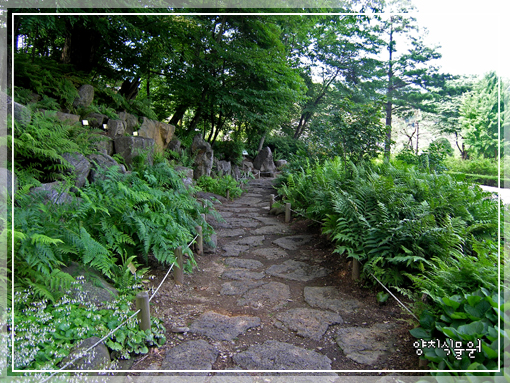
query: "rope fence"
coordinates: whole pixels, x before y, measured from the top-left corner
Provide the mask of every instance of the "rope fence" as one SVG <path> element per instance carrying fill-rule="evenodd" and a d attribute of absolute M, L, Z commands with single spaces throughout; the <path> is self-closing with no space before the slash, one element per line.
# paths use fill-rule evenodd
<path fill-rule="evenodd" d="M 149 302 L 154 298 L 172 270 L 174 269 L 174 265 L 177 264 L 177 267 L 174 271 L 174 278 L 177 284 L 183 284 L 183 266 L 182 247 L 178 247 L 175 251 L 175 256 L 176 260 L 172 263 L 166 274 L 149 299 L 148 293 L 144 291 L 137 294 L 135 303 L 137 311 L 93 345 L 80 353 L 58 370 L 54 371 L 51 375 L 40 382 L 45 383 L 55 375 L 85 356 L 98 345 L 107 339 L 136 316 L 140 324 L 140 329 L 144 331 L 151 328 L 150 319 L 150 311 Z M 203 254 L 203 245 L 202 226 L 196 226 L 197 233 L 193 240 L 186 246 L 190 249 L 196 240 L 198 245 L 197 254 Z M 201 216 L 205 219 L 204 215 Z"/>
<path fill-rule="evenodd" d="M 291 221 L 291 211 L 307 219 L 322 225 L 324 223 L 308 217 L 302 213 L 298 211 L 291 209 L 291 203 L 285 203 L 285 222 L 288 223 Z M 370 272 L 367 272 L 397 301 L 405 310 L 407 310 L 418 322 L 419 320 L 415 314 L 400 301 L 381 281 Z M 360 268 L 361 264 L 358 259 L 353 259 L 352 266 L 352 279 L 355 280 L 359 279 L 360 275 Z M 275 201 L 275 197 L 272 193 L 270 196 L 270 211 Z"/>

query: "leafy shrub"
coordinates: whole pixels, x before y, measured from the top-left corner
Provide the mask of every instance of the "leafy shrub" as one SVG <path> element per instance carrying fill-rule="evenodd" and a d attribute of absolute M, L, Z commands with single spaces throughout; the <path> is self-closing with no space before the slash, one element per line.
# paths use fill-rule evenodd
<path fill-rule="evenodd" d="M 279 193 L 296 208 L 310 218 L 324 222 L 323 232 L 330 235 L 337 246 L 335 251 L 363 262 L 363 275 L 373 274 L 386 284 L 395 287 L 410 285 L 405 275 L 421 273 L 435 268 L 434 260 L 438 259 L 448 263 L 460 255 L 474 255 L 473 242 L 487 239 L 497 241 L 498 204 L 490 199 L 489 194 L 475 186 L 457 182 L 447 175 L 421 173 L 410 167 L 402 166 L 396 167 L 389 164 L 375 165 L 367 164 L 358 166 L 335 159 L 320 165 L 310 165 L 295 173 L 288 174 L 286 181 L 279 189 Z"/>
<path fill-rule="evenodd" d="M 213 146 L 215 157 L 220 160 L 224 160 L 229 161 L 234 165 L 239 165 L 242 163 L 243 157 L 244 144 L 240 141 L 216 141 Z"/>
<path fill-rule="evenodd" d="M 74 111 L 73 102 L 78 95 L 77 87 L 86 81 L 84 76 L 78 72 L 70 65 L 62 64 L 47 58 L 37 58 L 33 63 L 31 59 L 27 54 L 19 53 L 15 53 L 15 82 L 18 87 L 27 89 L 41 96 L 42 100 L 37 103 L 37 107 L 52 110 L 67 110 Z M 24 91 L 15 93 L 15 101 L 27 104 L 30 100 L 28 92 Z"/>
<path fill-rule="evenodd" d="M 498 172 L 497 161 L 493 159 L 485 158 L 474 158 L 466 160 L 451 157 L 445 161 L 445 165 L 449 171 L 469 174 L 473 174 L 493 176 L 497 176 Z"/>
<path fill-rule="evenodd" d="M 209 176 L 204 176 L 200 177 L 197 181 L 197 186 L 203 190 L 209 192 L 217 194 L 226 197 L 227 189 L 229 192 L 230 198 L 239 198 L 242 194 L 242 190 L 239 185 L 232 176 L 227 175 L 221 177 L 213 178 Z"/>
<path fill-rule="evenodd" d="M 14 123 L 14 150 L 16 154 L 15 159 L 15 172 L 21 169 L 32 174 L 33 178 L 43 181 L 53 181 L 60 178 L 62 172 L 70 167 L 70 164 L 60 155 L 67 152 L 83 152 L 88 147 L 82 148 L 75 142 L 71 138 L 71 127 L 58 120 L 55 115 L 49 112 L 45 113 L 38 112 L 33 114 L 30 124 L 23 125 L 16 121 Z M 13 149 L 13 143 L 9 135 L 8 142 L 9 148 Z"/>
<path fill-rule="evenodd" d="M 59 297 L 58 291 L 70 282 L 57 270 L 64 264 L 74 261 L 92 267 L 113 280 L 117 287 L 127 286 L 131 281 L 126 279 L 128 264 L 135 263 L 138 256 L 147 261 L 150 252 L 158 261 L 169 264 L 174 262 L 174 249 L 181 245 L 190 260 L 190 265 L 194 264 L 193 255 L 186 245 L 194 238 L 196 225 L 202 225 L 205 241 L 209 240 L 213 230 L 201 217 L 201 213 L 218 215 L 211 211 L 211 205 L 203 206 L 192 197 L 193 190 L 186 189 L 181 179 L 173 169 L 164 163 L 148 168 L 141 174 L 134 172 L 124 175 L 113 169 L 104 174 L 105 179 L 77 190 L 81 200 L 75 199 L 72 203 L 63 205 L 43 204 L 41 197 L 26 194 L 27 187 L 17 194 L 14 218 L 14 267 L 16 271 L 16 286 L 23 288 L 30 285 L 39 296 L 54 301 Z M 8 210 L 8 219 L 12 219 Z"/>
<path fill-rule="evenodd" d="M 426 311 L 420 317 L 420 327 L 411 330 L 411 334 L 416 338 L 423 340 L 414 343 L 420 345 L 417 352 L 422 354 L 421 358 L 430 361 L 431 369 L 446 370 L 498 370 L 498 351 L 507 358 L 510 354 L 504 348 L 505 341 L 510 340 L 507 333 L 498 329 L 504 322 L 506 327 L 510 325 L 510 321 L 507 314 L 508 306 L 503 304 L 503 296 L 498 296 L 497 291 L 492 291 L 482 288 L 471 293 L 459 295 L 445 296 L 437 304 L 437 312 L 433 313 Z M 450 340 L 462 344 L 461 348 L 476 348 L 480 341 L 481 349 L 473 352 L 471 356 L 466 352 L 457 357 Z M 502 376 L 504 372 L 475 373 L 483 376 L 497 375 Z M 429 341 L 434 342 L 436 346 L 440 343 L 441 347 L 429 347 Z M 501 345 L 498 350 L 498 337 Z M 475 376 L 468 372 L 466 376 Z M 497 304 L 501 304 L 501 311 L 500 311 Z M 449 375 L 447 372 L 439 375 Z M 500 324 L 498 319 L 503 319 Z M 467 346 L 471 343 L 471 347 Z"/>
<path fill-rule="evenodd" d="M 9 349 L 7 356 L 9 366 L 14 369 L 41 369 L 54 370 L 58 369 L 58 365 L 80 341 L 93 336 L 103 337 L 133 314 L 131 310 L 132 296 L 121 296 L 114 301 L 99 307 L 92 303 L 84 302 L 82 294 L 78 293 L 77 297 L 72 299 L 66 294 L 54 304 L 50 305 L 47 301 L 35 301 L 32 289 L 16 292 L 14 303 L 14 326 L 11 320 L 10 307 L 8 311 L 7 327 L 9 332 L 15 332 L 16 336 L 15 349 L 15 360 L 11 360 L 11 342 L 7 342 Z M 113 334 L 104 342 L 113 355 L 128 360 L 132 354 L 146 354 L 150 346 L 158 347 L 166 343 L 165 329 L 159 319 L 151 317 L 151 330 L 145 331 L 140 330 L 135 320 L 131 320 Z M 80 291 L 79 280 L 72 287 Z"/>

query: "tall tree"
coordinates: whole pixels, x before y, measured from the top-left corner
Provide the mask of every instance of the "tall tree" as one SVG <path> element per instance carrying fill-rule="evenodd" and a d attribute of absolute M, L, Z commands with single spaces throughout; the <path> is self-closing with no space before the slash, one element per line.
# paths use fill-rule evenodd
<path fill-rule="evenodd" d="M 392 140 L 391 134 L 392 118 L 395 112 L 403 115 L 416 109 L 428 112 L 434 111 L 433 99 L 439 95 L 432 92 L 438 92 L 446 80 L 452 76 L 439 73 L 438 68 L 432 65 L 432 61 L 442 57 L 435 49 L 424 45 L 423 36 L 414 18 L 403 14 L 412 9 L 406 2 L 389 3 L 389 10 L 400 13 L 381 16 L 380 24 L 376 29 L 380 34 L 383 47 L 387 49 L 387 59 L 380 62 L 381 66 L 377 74 L 378 78 L 375 82 L 380 84 L 380 89 L 384 91 L 386 98 L 385 110 L 386 114 L 385 160 L 389 160 Z M 403 47 L 398 49 L 397 44 Z"/>
<path fill-rule="evenodd" d="M 487 158 L 498 158 L 498 147 L 504 149 L 506 142 L 504 139 L 504 134 L 498 130 L 503 126 L 505 112 L 504 97 L 499 98 L 500 86 L 503 91 L 505 86 L 500 80 L 495 72 L 490 72 L 483 77 L 475 86 L 473 90 L 463 95 L 460 111 L 460 119 L 464 141 L 470 146 L 470 151 Z M 502 155 L 505 150 L 501 150 Z M 499 101 L 499 110 L 498 107 L 498 99 Z"/>

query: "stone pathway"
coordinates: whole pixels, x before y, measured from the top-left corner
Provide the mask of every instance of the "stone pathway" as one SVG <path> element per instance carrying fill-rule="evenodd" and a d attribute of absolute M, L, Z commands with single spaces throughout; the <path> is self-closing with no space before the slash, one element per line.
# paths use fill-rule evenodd
<path fill-rule="evenodd" d="M 354 320 L 358 314 L 371 320 L 370 310 L 377 310 L 336 287 L 330 266 L 318 258 L 313 247 L 314 235 L 293 232 L 292 225 L 283 223 L 283 218 L 269 215 L 269 194 L 274 193 L 270 179 L 251 180 L 248 191 L 241 198 L 217 206 L 217 210 L 224 218 L 226 222 L 219 222 L 210 217 L 206 217 L 217 233 L 218 247 L 214 255 L 206 255 L 197 260 L 200 269 L 187 278 L 189 284 L 166 289 L 158 303 L 158 317 L 163 318 L 167 327 L 181 329 L 167 335 L 169 341 L 162 351 L 165 355 L 150 368 L 157 370 L 208 370 L 213 369 L 292 370 L 376 369 L 383 365 L 386 358 L 397 352 L 395 329 L 406 325 L 398 320 L 360 324 Z"/>

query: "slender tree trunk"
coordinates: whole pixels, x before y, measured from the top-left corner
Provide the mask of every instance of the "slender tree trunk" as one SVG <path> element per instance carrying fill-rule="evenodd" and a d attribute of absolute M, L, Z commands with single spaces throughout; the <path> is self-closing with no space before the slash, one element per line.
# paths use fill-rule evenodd
<path fill-rule="evenodd" d="M 216 131 L 212 140 L 211 146 L 212 144 L 213 146 L 216 141 L 217 137 L 223 126 L 225 121 L 224 118 L 222 121 L 222 112 L 220 111 L 218 119 L 218 123 L 216 125 Z"/>
<path fill-rule="evenodd" d="M 391 146 L 392 114 L 392 98 L 393 86 L 392 81 L 393 75 L 392 68 L 393 38 L 393 28 L 391 25 L 390 29 L 389 54 L 388 82 L 387 92 L 386 113 L 386 136 L 384 152 L 384 156 L 385 162 L 389 162 L 390 156 Z"/>
<path fill-rule="evenodd" d="M 188 105 L 182 104 L 177 107 L 177 108 L 169 123 L 173 125 L 177 125 L 178 123 L 183 117 L 188 108 Z"/>
<path fill-rule="evenodd" d="M 259 142 L 259 144 L 258 148 L 257 153 L 261 151 L 265 140 L 266 134 L 266 133 L 265 131 L 261 138 Z"/>
<path fill-rule="evenodd" d="M 418 144 L 419 140 L 419 124 L 417 120 L 416 122 L 416 155 L 418 155 L 419 148 Z"/>

